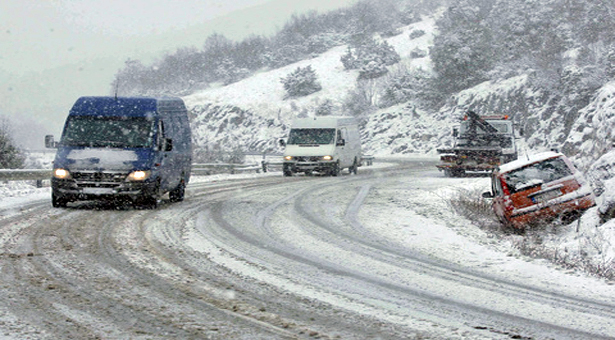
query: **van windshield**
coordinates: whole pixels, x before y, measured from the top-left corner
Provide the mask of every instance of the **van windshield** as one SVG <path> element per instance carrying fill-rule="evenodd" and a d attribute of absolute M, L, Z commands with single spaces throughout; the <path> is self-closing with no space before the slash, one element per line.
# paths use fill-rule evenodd
<path fill-rule="evenodd" d="M 109 147 L 118 148 L 138 148 L 151 147 L 153 139 L 154 123 L 153 119 L 144 117 L 113 117 L 91 116 L 69 116 L 62 135 L 61 144 L 67 146 Z"/>
<path fill-rule="evenodd" d="M 334 128 L 303 128 L 301 129 L 291 129 L 288 140 L 288 144 L 334 144 L 335 130 Z"/>
<path fill-rule="evenodd" d="M 544 183 L 548 183 L 572 175 L 572 171 L 571 170 L 562 158 L 552 158 L 544 161 L 532 164 L 509 172 L 505 174 L 505 178 L 506 184 L 510 191 L 510 193 L 513 193 L 527 189 Z"/>

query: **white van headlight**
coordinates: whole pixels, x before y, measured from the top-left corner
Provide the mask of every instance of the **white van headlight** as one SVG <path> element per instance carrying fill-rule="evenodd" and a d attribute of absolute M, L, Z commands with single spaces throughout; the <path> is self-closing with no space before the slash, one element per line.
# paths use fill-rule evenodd
<path fill-rule="evenodd" d="M 293 160 L 293 156 L 284 156 L 284 160 L 291 161 L 289 160 Z"/>
<path fill-rule="evenodd" d="M 53 170 L 53 177 L 59 179 L 70 179 L 71 177 L 70 173 L 68 170 L 60 168 L 57 168 Z"/>
<path fill-rule="evenodd" d="M 151 176 L 151 171 L 145 171 L 137 170 L 139 171 L 134 171 L 130 173 L 127 177 L 127 181 L 142 181 L 146 179 Z"/>
<path fill-rule="evenodd" d="M 333 158 L 332 156 L 328 155 L 324 156 L 323 155 L 322 159 L 328 161 L 332 160 Z"/>

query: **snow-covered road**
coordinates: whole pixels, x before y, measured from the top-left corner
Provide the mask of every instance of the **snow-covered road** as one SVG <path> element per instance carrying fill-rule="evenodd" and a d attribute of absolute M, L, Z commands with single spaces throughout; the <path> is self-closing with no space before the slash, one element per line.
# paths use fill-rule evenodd
<path fill-rule="evenodd" d="M 388 167 L 363 167 L 357 176 L 345 174 L 339 177 L 283 177 L 279 174 L 214 182 L 195 180 L 188 188 L 186 202 L 163 205 L 157 210 L 116 209 L 98 204 L 84 203 L 65 209 L 53 209 L 44 201 L 0 218 L 0 269 L 3 277 L 0 289 L 0 339 L 116 338 L 147 339 L 189 338 L 226 339 L 318 338 L 323 339 L 402 339 L 425 338 L 460 339 L 508 339 L 512 337 L 539 339 L 593 339 L 615 337 L 615 287 L 597 279 L 565 272 L 544 262 L 513 256 L 504 242 L 453 213 L 447 198 L 456 190 L 488 187 L 488 178 L 445 178 L 435 169 L 433 160 L 411 160 Z"/>

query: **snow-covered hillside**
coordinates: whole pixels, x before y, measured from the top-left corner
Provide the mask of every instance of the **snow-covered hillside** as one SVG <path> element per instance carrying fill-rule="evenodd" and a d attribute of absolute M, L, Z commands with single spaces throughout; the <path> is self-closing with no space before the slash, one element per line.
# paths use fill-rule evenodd
<path fill-rule="evenodd" d="M 598 195 L 598 206 L 589 210 L 576 226 L 569 226 L 541 241 L 548 249 L 567 249 L 569 257 L 595 256 L 596 261 L 612 261 L 615 256 L 615 249 L 612 245 L 615 235 L 615 219 L 604 223 L 599 219 L 599 212 L 605 212 L 615 206 L 615 170 L 615 151 L 606 154 L 596 163 L 597 157 L 612 149 L 612 128 L 615 115 L 615 83 L 607 84 L 596 93 L 594 100 L 577 115 L 571 113 L 576 108 L 567 107 L 565 99 L 552 97 L 532 85 L 531 73 L 497 81 L 489 81 L 454 95 L 436 112 L 430 112 L 411 102 L 379 110 L 369 116 L 362 132 L 364 153 L 379 156 L 406 154 L 426 154 L 437 157 L 436 149 L 452 145 L 451 129 L 467 109 L 471 109 L 481 114 L 508 114 L 525 134 L 519 141 L 520 153 L 536 153 L 553 148 L 559 149 L 570 156 L 592 183 Z M 358 71 L 345 71 L 340 59 L 348 47 L 339 46 L 313 58 L 273 70 L 265 70 L 251 77 L 230 85 L 214 87 L 184 98 L 193 118 L 195 149 L 217 146 L 232 150 L 268 152 L 279 151 L 277 140 L 286 136 L 291 120 L 299 115 L 313 115 L 317 106 L 328 100 L 339 109 L 349 91 L 355 87 Z M 385 39 L 402 56 L 402 62 L 411 68 L 432 69 L 429 57 L 414 59 L 409 56 L 414 49 L 428 51 L 436 31 L 434 17 L 426 17 L 423 21 L 404 27 L 401 34 Z M 322 90 L 304 97 L 285 99 L 285 92 L 280 80 L 294 70 L 309 65 L 316 71 Z M 421 30 L 427 34 L 411 40 L 409 32 Z M 600 244 L 600 247 L 590 247 L 582 242 Z"/>
<path fill-rule="evenodd" d="M 317 106 L 328 100 L 339 110 L 347 93 L 355 88 L 358 70 L 346 71 L 339 58 L 347 51 L 347 46 L 339 46 L 308 60 L 304 60 L 278 69 L 263 71 L 253 76 L 226 86 L 213 87 L 183 98 L 188 108 L 193 114 L 192 120 L 196 147 L 211 147 L 221 145 L 228 149 L 241 149 L 247 151 L 274 151 L 277 147 L 276 140 L 285 136 L 286 131 L 292 119 L 300 115 L 313 115 Z M 393 46 L 408 66 L 427 70 L 431 69 L 429 57 L 409 59 L 411 52 L 417 48 L 426 52 L 433 39 L 435 19 L 431 17 L 403 28 L 400 34 L 385 40 Z M 303 68 L 310 65 L 314 69 L 323 90 L 304 97 L 285 99 L 285 91 L 280 80 L 299 67 Z M 396 153 L 388 149 L 395 148 L 387 144 L 377 145 L 369 141 L 364 141 L 368 152 L 376 154 L 387 154 Z M 408 33 L 421 29 L 425 34 L 417 38 L 411 39 Z M 404 140 L 409 140 L 415 136 L 404 136 Z M 377 114 L 372 120 L 380 121 Z"/>

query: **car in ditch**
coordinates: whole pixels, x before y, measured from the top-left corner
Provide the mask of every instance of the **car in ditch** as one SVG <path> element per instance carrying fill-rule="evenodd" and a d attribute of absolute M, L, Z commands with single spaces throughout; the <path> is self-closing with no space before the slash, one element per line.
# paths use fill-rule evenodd
<path fill-rule="evenodd" d="M 545 152 L 500 165 L 492 174 L 491 181 L 492 187 L 490 192 L 483 193 L 483 198 L 492 198 L 492 207 L 499 220 L 506 225 L 521 230 L 534 226 L 550 222 L 558 218 L 567 223 L 574 221 L 586 210 L 595 205 L 595 196 L 591 187 L 582 174 L 564 154 L 557 152 Z"/>

